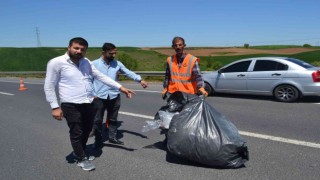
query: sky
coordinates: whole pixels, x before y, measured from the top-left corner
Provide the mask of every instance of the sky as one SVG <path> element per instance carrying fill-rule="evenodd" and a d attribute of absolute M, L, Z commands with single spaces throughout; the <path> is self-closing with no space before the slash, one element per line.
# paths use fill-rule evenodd
<path fill-rule="evenodd" d="M 298 45 L 309 44 L 315 46 L 320 46 L 320 0 L 188 0 L 82 0 L 0 0 L 0 47 L 67 47 L 70 39 L 74 37 L 84 37 L 89 43 L 89 47 L 101 47 L 104 42 L 110 42 L 119 47 L 123 46 L 146 47 L 169 47 L 174 36 L 180 36 L 184 38 L 188 47 L 223 47 L 242 46 L 247 42 L 250 46 L 261 45 Z"/>

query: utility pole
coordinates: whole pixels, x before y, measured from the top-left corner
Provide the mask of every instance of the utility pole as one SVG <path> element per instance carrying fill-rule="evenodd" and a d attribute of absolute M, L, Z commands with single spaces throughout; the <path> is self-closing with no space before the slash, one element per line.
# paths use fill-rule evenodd
<path fill-rule="evenodd" d="M 37 47 L 41 47 L 40 34 L 39 36 L 40 32 L 39 34 L 39 29 L 40 28 L 36 27 L 36 31 L 37 43 Z"/>

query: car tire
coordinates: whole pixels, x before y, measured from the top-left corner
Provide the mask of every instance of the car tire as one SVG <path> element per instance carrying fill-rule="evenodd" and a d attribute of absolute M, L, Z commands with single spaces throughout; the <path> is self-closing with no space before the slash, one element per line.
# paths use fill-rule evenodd
<path fill-rule="evenodd" d="M 284 102 L 292 102 L 297 101 L 297 100 L 299 97 L 299 92 L 297 88 L 293 86 L 289 85 L 279 85 L 281 86 L 277 86 L 274 90 L 274 94 L 273 92 L 275 98 L 279 101 Z"/>
<path fill-rule="evenodd" d="M 207 91 L 208 95 L 212 95 L 214 93 L 213 89 L 210 85 L 209 83 L 205 82 L 204 87 L 205 90 Z"/>

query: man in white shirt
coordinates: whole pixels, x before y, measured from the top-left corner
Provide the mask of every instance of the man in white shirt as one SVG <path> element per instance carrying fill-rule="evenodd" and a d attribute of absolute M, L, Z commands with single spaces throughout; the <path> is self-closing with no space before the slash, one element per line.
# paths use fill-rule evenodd
<path fill-rule="evenodd" d="M 73 154 L 77 161 L 77 165 L 81 167 L 84 170 L 92 170 L 96 168 L 85 154 L 85 149 L 89 134 L 92 129 L 95 112 L 92 102 L 94 101 L 93 90 L 93 86 L 91 80 L 91 76 L 98 79 L 107 85 L 118 89 L 130 99 L 134 93 L 134 92 L 122 86 L 118 83 L 110 78 L 104 75 L 92 66 L 90 61 L 84 57 L 89 43 L 84 39 L 80 37 L 76 37 L 69 41 L 68 51 L 63 55 L 52 59 L 48 62 L 44 89 L 47 101 L 49 102 L 52 109 L 52 115 L 55 119 L 60 120 L 65 117 L 70 130 L 69 129 L 71 143 L 73 150 Z M 57 86 L 61 105 L 61 109 L 59 106 L 55 90 Z"/>

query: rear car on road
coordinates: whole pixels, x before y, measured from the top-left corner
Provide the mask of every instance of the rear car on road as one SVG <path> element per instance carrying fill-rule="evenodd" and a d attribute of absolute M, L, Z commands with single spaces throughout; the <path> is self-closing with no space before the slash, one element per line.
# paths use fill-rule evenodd
<path fill-rule="evenodd" d="M 204 79 L 206 91 L 211 95 L 216 92 L 225 93 L 259 95 L 265 95 L 274 96 L 278 101 L 285 102 L 294 102 L 304 96 L 320 96 L 320 68 L 314 66 L 301 60 L 287 57 L 255 57 L 236 61 L 235 61 L 213 72 L 207 72 L 201 73 Z"/>

